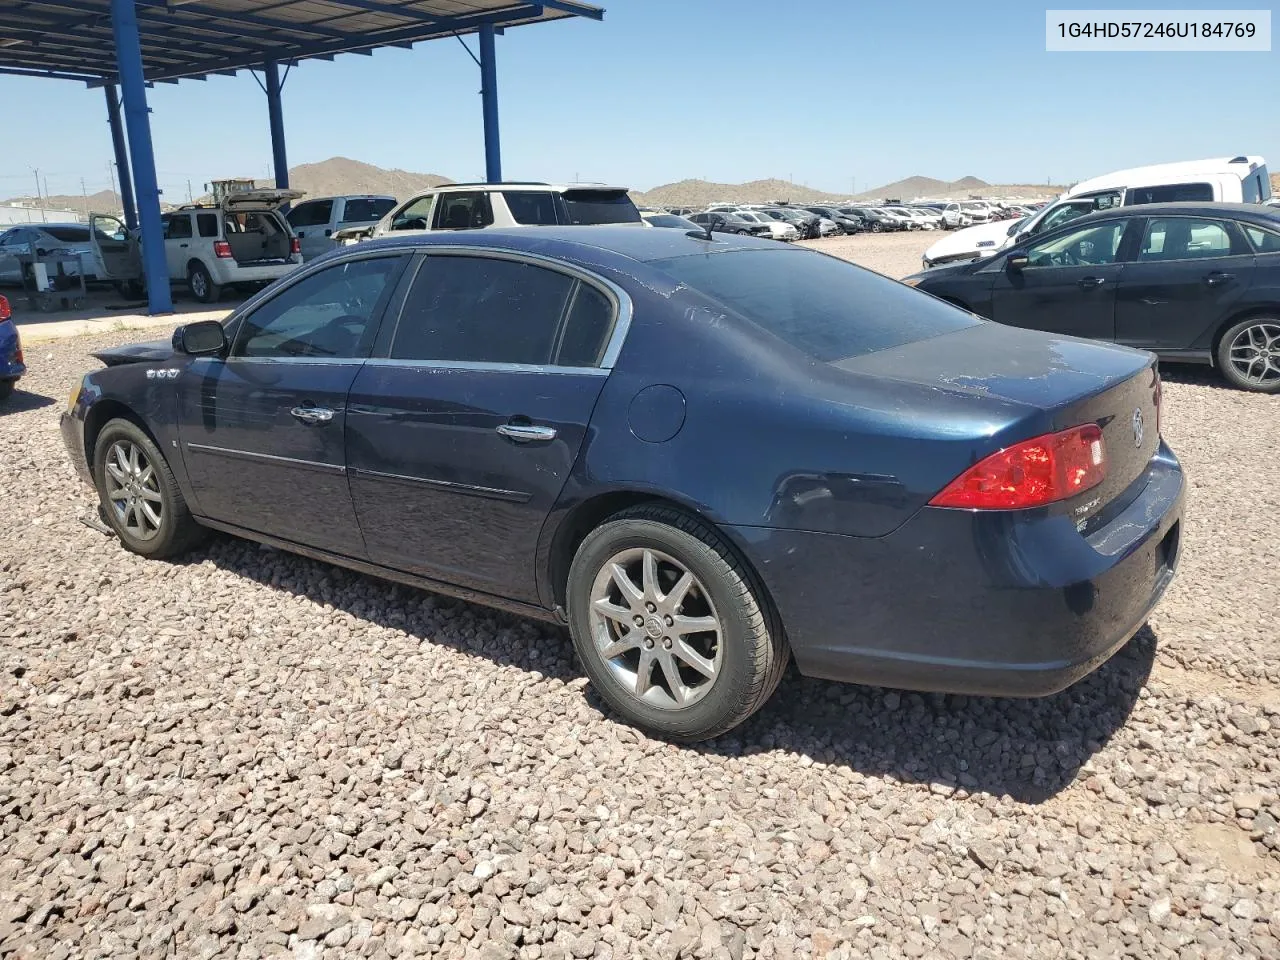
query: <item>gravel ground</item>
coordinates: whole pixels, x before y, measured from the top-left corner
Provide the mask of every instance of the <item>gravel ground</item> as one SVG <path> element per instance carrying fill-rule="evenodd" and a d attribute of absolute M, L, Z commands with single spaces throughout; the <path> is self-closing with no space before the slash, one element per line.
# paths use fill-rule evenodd
<path fill-rule="evenodd" d="M 653 741 L 607 718 L 576 672 L 564 632 L 218 536 L 185 563 L 145 562 L 75 520 L 93 502 L 68 467 L 56 426 L 58 409 L 92 349 L 139 334 L 45 344 L 30 352 L 31 374 L 0 423 L 0 957 L 34 957 L 669 957 L 1178 957 L 1280 957 L 1280 626 L 1280 496 L 1274 483 L 1280 400 L 1227 391 L 1204 372 L 1169 371 L 1164 429 L 1192 477 L 1181 571 L 1146 630 L 1101 670 L 1060 695 L 1036 701 L 935 697 L 786 677 L 772 703 L 735 733 L 692 749 Z M 928 237 L 859 237 L 818 243 L 894 273 L 911 270 Z"/>

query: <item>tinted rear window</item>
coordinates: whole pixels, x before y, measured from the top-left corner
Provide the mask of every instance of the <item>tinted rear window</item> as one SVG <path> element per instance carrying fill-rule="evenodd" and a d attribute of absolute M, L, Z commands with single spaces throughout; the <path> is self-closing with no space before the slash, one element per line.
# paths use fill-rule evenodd
<path fill-rule="evenodd" d="M 818 360 L 832 362 L 922 340 L 981 323 L 979 319 L 909 287 L 839 259 L 807 251 L 789 250 L 747 250 L 724 253 L 704 254 L 654 261 L 653 265 L 693 289 L 707 295 L 774 336 Z"/>
<path fill-rule="evenodd" d="M 90 240 L 88 228 L 51 226 L 41 226 L 40 229 L 60 241 L 86 243 Z"/>
<path fill-rule="evenodd" d="M 1129 190 L 1128 204 L 1143 204 L 1173 202 L 1202 202 L 1214 200 L 1212 185 L 1206 183 L 1190 183 L 1136 188 Z"/>
<path fill-rule="evenodd" d="M 575 225 L 590 225 L 640 222 L 641 218 L 639 211 L 624 191 L 571 190 L 563 192 L 561 199 L 566 216 L 566 222 Z"/>
<path fill-rule="evenodd" d="M 351 199 L 346 202 L 343 213 L 343 223 L 378 221 L 396 205 L 395 199 L 383 198 L 385 199 Z"/>

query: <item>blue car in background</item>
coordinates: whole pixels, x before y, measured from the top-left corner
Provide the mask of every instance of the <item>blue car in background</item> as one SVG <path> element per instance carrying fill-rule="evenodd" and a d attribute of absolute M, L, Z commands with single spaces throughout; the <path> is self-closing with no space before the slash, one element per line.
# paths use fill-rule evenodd
<path fill-rule="evenodd" d="M 11 310 L 7 298 L 0 296 L 0 402 L 5 401 L 12 393 L 17 382 L 26 372 L 19 334 L 11 316 Z"/>
<path fill-rule="evenodd" d="M 68 452 L 125 549 L 159 559 L 193 548 L 209 527 L 380 576 L 566 624 L 584 668 L 603 699 L 628 721 L 676 741 L 711 738 L 737 725 L 770 698 L 790 657 L 806 676 L 934 691 L 1029 696 L 1055 693 L 1096 668 L 1139 629 L 1175 572 L 1185 482 L 1178 461 L 1159 436 L 1159 380 L 1151 353 L 999 325 L 840 259 L 767 240 L 694 230 L 572 226 L 418 234 L 343 247 L 308 264 L 246 302 L 227 320 L 188 323 L 167 342 L 123 346 L 96 354 L 108 366 L 85 376 L 61 421 Z"/>

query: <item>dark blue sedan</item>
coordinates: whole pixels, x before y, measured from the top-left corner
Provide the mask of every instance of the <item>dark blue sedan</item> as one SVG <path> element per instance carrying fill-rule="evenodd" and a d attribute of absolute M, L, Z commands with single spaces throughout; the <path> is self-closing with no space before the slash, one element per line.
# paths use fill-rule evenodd
<path fill-rule="evenodd" d="M 5 401 L 12 393 L 18 381 L 26 372 L 20 338 L 16 325 L 12 321 L 10 305 L 6 297 L 0 295 L 0 402 Z"/>
<path fill-rule="evenodd" d="M 671 739 L 698 740 L 730 730 L 769 699 L 790 656 L 808 676 L 927 690 L 1038 696 L 1060 690 L 1101 664 L 1141 626 L 1172 577 L 1178 556 L 1184 475 L 1159 432 L 1160 386 L 1152 354 L 994 324 L 840 259 L 755 239 L 681 231 L 574 227 L 404 237 L 340 248 L 248 300 L 224 323 L 188 323 L 167 343 L 127 346 L 98 354 L 108 366 L 86 376 L 61 425 L 73 461 L 98 492 L 104 516 L 127 549 L 156 558 L 179 554 L 210 527 L 388 578 L 568 624 L 583 665 L 602 697 L 629 721 Z"/>

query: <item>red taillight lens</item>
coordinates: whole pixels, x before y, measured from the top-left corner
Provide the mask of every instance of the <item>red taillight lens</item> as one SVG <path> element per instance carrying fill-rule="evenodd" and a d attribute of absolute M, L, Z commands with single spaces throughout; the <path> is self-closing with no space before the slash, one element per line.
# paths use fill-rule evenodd
<path fill-rule="evenodd" d="M 301 253 L 300 241 L 297 237 L 291 238 L 291 247 L 290 245 L 291 254 L 296 255 Z"/>
<path fill-rule="evenodd" d="M 1088 424 L 1022 442 L 991 455 L 960 475 L 929 502 L 934 506 L 974 509 L 1007 510 L 1030 508 L 1069 498 L 1096 486 L 1106 476 L 1106 456 L 1102 430 L 1095 424 Z"/>
<path fill-rule="evenodd" d="M 214 253 L 217 258 L 230 258 L 233 256 L 231 246 L 226 240 L 219 240 L 214 242 L 213 247 Z"/>
<path fill-rule="evenodd" d="M 0 294 L 0 321 L 4 321 L 10 319 L 11 315 L 11 307 L 6 297 Z"/>

